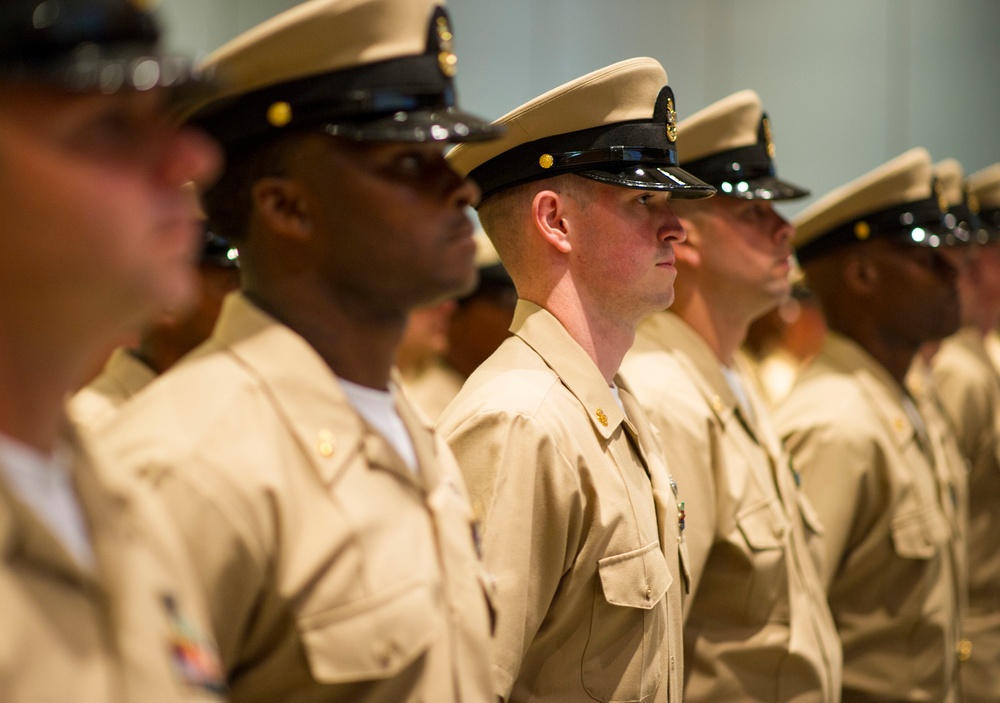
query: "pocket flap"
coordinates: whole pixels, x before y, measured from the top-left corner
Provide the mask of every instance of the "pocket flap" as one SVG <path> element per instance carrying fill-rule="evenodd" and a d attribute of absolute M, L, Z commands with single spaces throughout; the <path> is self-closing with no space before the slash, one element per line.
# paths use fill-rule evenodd
<path fill-rule="evenodd" d="M 780 512 L 773 509 L 770 501 L 754 504 L 736 516 L 736 521 L 739 529 L 750 548 L 756 551 L 779 549 L 784 548 L 784 542 L 788 527 Z"/>
<path fill-rule="evenodd" d="M 949 540 L 950 532 L 946 518 L 933 506 L 927 506 L 893 517 L 891 525 L 892 540 L 896 552 L 900 557 L 912 559 L 931 559 L 938 553 L 940 546 Z"/>
<path fill-rule="evenodd" d="M 598 567 L 602 588 L 607 602 L 613 605 L 651 610 L 661 600 L 672 582 L 672 577 L 657 541 L 637 550 L 623 554 L 606 557 L 598 561 Z"/>
<path fill-rule="evenodd" d="M 439 635 L 444 619 L 430 585 L 421 580 L 411 579 L 376 594 L 345 605 L 299 618 L 299 627 L 312 674 L 317 681 L 328 684 L 383 679 L 396 675 L 419 657 Z"/>

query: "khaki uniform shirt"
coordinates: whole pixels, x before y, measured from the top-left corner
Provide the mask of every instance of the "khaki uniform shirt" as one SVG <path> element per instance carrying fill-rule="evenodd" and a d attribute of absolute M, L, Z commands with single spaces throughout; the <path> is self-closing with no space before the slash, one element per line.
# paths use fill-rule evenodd
<path fill-rule="evenodd" d="M 828 703 L 841 700 L 841 646 L 814 560 L 822 557 L 821 528 L 809 501 L 800 493 L 786 456 L 770 424 L 766 409 L 743 370 L 741 374 L 751 408 L 742 407 L 722 372 L 717 358 L 702 338 L 676 314 L 666 312 L 654 314 L 640 325 L 635 344 L 621 367 L 648 417 L 658 430 L 672 470 L 683 491 L 692 586 L 685 608 L 685 701 L 811 701 Z"/>
<path fill-rule="evenodd" d="M 68 437 L 74 456 L 73 479 L 95 553 L 96 570 L 84 568 L 67 552 L 59 538 L 0 480 L 0 699 L 6 703 L 159 703 L 222 700 L 224 677 L 210 633 L 204 600 L 176 530 L 161 506 L 145 493 L 146 487 L 99 474 L 89 452 L 76 437 Z"/>
<path fill-rule="evenodd" d="M 498 620 L 494 646 L 497 692 L 508 701 L 582 702 L 587 701 L 680 701 L 682 693 L 681 601 L 684 581 L 676 495 L 650 426 L 626 384 L 617 380 L 625 413 L 594 363 L 551 314 L 528 301 L 518 301 L 508 340 L 470 377 L 439 423 L 463 470 L 477 515 L 482 519 L 484 560 L 497 585 Z"/>
<path fill-rule="evenodd" d="M 459 373 L 440 358 L 435 357 L 433 361 L 420 369 L 415 374 L 402 376 L 402 389 L 413 404 L 423 412 L 432 422 L 437 420 L 443 411 L 459 392 L 465 380 Z"/>
<path fill-rule="evenodd" d="M 1000 376 L 992 364 L 981 335 L 976 329 L 964 329 L 942 344 L 933 362 L 933 374 L 938 398 L 959 440 L 960 448 L 969 462 L 969 531 L 968 535 L 969 605 L 962 632 L 971 644 L 961 671 L 965 701 L 1000 701 L 1000 550 L 997 545 L 1000 528 Z"/>
<path fill-rule="evenodd" d="M 447 447 L 422 426 L 406 403 L 396 403 L 413 441 L 420 472 L 411 470 L 383 437 L 367 425 L 349 403 L 333 373 L 307 342 L 236 293 L 227 298 L 212 338 L 122 410 L 105 430 L 122 465 L 149 478 L 178 520 L 203 579 L 234 702 L 480 702 L 492 700 L 488 655 L 489 609 L 472 536 L 472 516 L 460 476 Z"/>
<path fill-rule="evenodd" d="M 112 353 L 101 372 L 93 381 L 73 395 L 68 404 L 68 410 L 71 418 L 77 423 L 90 427 L 96 427 L 111 417 L 121 405 L 131 398 L 155 379 L 158 374 L 125 348 L 117 348 Z"/>
<path fill-rule="evenodd" d="M 959 637 L 961 531 L 955 497 L 958 491 L 934 424 L 912 419 L 904 404 L 904 392 L 882 366 L 853 341 L 831 331 L 818 358 L 805 371 L 774 417 L 807 493 L 825 526 L 826 555 L 821 571 L 844 648 L 844 701 L 955 701 L 957 694 L 957 648 Z"/>

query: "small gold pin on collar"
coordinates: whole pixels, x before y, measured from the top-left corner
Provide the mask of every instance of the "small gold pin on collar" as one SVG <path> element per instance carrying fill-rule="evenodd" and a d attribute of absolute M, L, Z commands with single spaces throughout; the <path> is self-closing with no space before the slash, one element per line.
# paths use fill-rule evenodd
<path fill-rule="evenodd" d="M 333 433 L 327 429 L 321 429 L 317 435 L 316 448 L 319 454 L 325 458 L 331 457 L 334 453 L 335 449 L 335 445 Z"/>
<path fill-rule="evenodd" d="M 602 426 L 607 427 L 608 425 L 608 419 L 606 415 L 601 408 L 596 408 L 595 414 L 598 420 Z"/>

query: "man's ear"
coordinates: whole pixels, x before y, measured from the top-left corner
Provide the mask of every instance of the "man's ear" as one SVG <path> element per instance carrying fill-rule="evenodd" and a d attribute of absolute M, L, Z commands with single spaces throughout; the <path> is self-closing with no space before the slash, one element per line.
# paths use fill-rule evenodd
<path fill-rule="evenodd" d="M 531 204 L 531 217 L 534 227 L 545 240 L 563 254 L 568 254 L 572 248 L 569 236 L 569 224 L 567 220 L 566 202 L 563 196 L 551 190 L 542 190 L 535 194 Z"/>
<path fill-rule="evenodd" d="M 879 273 L 876 261 L 865 251 L 861 250 L 848 254 L 842 270 L 843 270 L 844 283 L 847 288 L 858 295 L 870 295 L 875 291 L 879 280 Z"/>
<path fill-rule="evenodd" d="M 292 178 L 280 177 L 265 177 L 254 183 L 251 190 L 254 208 L 268 229 L 287 238 L 302 241 L 308 239 L 312 231 L 312 214 L 308 194 L 300 181 Z"/>

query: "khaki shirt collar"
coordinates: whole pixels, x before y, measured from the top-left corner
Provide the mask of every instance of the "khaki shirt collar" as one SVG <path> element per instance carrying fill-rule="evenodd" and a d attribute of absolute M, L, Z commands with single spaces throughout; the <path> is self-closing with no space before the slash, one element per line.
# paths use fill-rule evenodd
<path fill-rule="evenodd" d="M 562 383 L 583 405 L 595 431 L 606 440 L 610 439 L 620 425 L 626 420 L 625 415 L 595 363 L 552 314 L 536 304 L 523 300 L 518 300 L 510 330 L 535 351 L 560 379 Z M 615 380 L 616 385 L 622 385 L 622 379 L 616 375 Z M 629 428 L 634 434 L 634 430 L 629 422 Z"/>
<path fill-rule="evenodd" d="M 119 347 L 113 351 L 101 374 L 101 378 L 106 380 L 106 382 L 115 386 L 117 390 L 127 397 L 131 397 L 135 395 L 153 381 L 157 376 L 156 372 L 124 347 Z"/>
<path fill-rule="evenodd" d="M 331 485 L 355 459 L 361 456 L 372 466 L 392 472 L 405 481 L 422 487 L 420 479 L 382 436 L 366 424 L 342 390 L 333 371 L 305 339 L 257 307 L 241 293 L 237 292 L 227 297 L 212 337 L 214 342 L 234 355 L 267 391 L 304 453 L 326 485 Z M 413 436 L 412 416 L 403 415 Z M 418 445 L 418 461 L 425 464 Z"/>
<path fill-rule="evenodd" d="M 904 391 L 888 371 L 857 342 L 835 331 L 829 331 L 825 339 L 822 354 L 831 364 L 854 376 L 867 396 L 886 421 L 886 425 L 900 447 L 915 439 L 917 433 L 903 406 Z"/>

